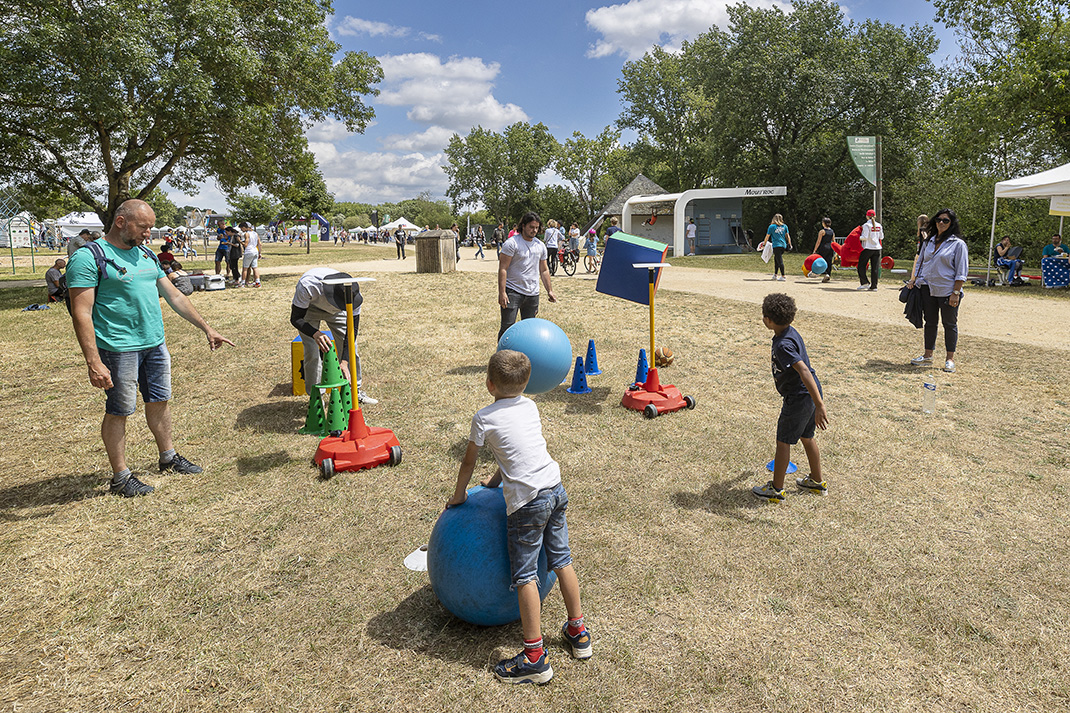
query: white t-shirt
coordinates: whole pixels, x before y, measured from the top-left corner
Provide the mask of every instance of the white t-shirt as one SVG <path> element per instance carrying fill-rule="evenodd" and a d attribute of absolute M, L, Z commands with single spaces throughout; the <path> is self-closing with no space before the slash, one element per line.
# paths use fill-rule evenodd
<path fill-rule="evenodd" d="M 860 237 L 861 244 L 863 249 L 882 250 L 882 226 L 874 220 L 867 220 L 862 226 L 862 231 Z"/>
<path fill-rule="evenodd" d="M 469 440 L 479 446 L 489 447 L 501 471 L 507 516 L 533 500 L 541 489 L 552 487 L 561 482 L 559 465 L 549 455 L 542 432 L 540 415 L 537 406 L 531 399 L 520 395 L 510 398 L 500 399 L 481 409 L 473 416 Z"/>
<path fill-rule="evenodd" d="M 548 228 L 545 234 L 545 244 L 548 249 L 556 249 L 558 246 L 558 242 L 560 234 L 556 228 Z"/>
<path fill-rule="evenodd" d="M 511 258 L 506 277 L 506 287 L 526 296 L 531 296 L 539 294 L 539 274 L 540 262 L 547 259 L 547 250 L 545 244 L 537 239 L 525 240 L 521 235 L 517 234 L 505 241 L 501 248 L 500 253 Z"/>
<path fill-rule="evenodd" d="M 686 235 L 688 239 L 695 239 L 697 235 L 697 225 L 694 223 L 689 223 L 686 228 Z"/>
<path fill-rule="evenodd" d="M 258 254 L 258 245 L 260 241 L 258 233 L 255 231 L 249 230 L 251 231 L 244 231 L 242 235 L 244 239 L 248 241 L 245 245 L 244 250 L 246 254 L 251 253 Z"/>
<path fill-rule="evenodd" d="M 329 313 L 336 313 L 344 310 L 344 305 L 341 309 L 330 302 L 327 295 L 337 287 L 333 285 L 324 285 L 322 280 L 328 276 L 339 273 L 337 269 L 329 267 L 317 267 L 309 270 L 300 277 L 297 283 L 293 300 L 293 305 L 304 309 L 314 308 Z M 360 314 L 360 306 L 356 305 L 354 309 L 354 315 Z"/>

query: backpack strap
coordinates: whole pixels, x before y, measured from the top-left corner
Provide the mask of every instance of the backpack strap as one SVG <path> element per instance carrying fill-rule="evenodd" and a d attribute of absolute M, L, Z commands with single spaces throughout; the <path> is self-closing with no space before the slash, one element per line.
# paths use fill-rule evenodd
<path fill-rule="evenodd" d="M 126 269 L 120 266 L 112 259 L 107 257 L 102 248 L 93 241 L 88 241 L 83 247 L 88 249 L 93 256 L 100 275 L 100 279 L 109 279 L 107 268 L 110 264 L 117 274 L 125 274 Z"/>

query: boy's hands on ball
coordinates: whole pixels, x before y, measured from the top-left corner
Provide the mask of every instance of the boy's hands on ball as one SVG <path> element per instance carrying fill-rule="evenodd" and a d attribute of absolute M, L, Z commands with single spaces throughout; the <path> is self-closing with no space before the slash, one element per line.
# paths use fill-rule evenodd
<path fill-rule="evenodd" d="M 446 503 L 445 510 L 465 503 L 467 499 L 467 492 L 462 490 L 459 494 L 455 493 Z"/>

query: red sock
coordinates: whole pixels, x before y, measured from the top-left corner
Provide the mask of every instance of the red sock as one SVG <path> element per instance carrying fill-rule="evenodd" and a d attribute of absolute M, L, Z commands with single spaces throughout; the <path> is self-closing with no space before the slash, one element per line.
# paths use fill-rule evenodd
<path fill-rule="evenodd" d="M 528 661 L 534 663 L 544 654 L 543 640 L 541 637 L 534 640 L 524 640 L 524 652 Z"/>
<path fill-rule="evenodd" d="M 570 618 L 568 620 L 567 631 L 569 635 L 576 636 L 585 630 L 584 622 L 584 618 L 582 615 L 574 619 Z"/>

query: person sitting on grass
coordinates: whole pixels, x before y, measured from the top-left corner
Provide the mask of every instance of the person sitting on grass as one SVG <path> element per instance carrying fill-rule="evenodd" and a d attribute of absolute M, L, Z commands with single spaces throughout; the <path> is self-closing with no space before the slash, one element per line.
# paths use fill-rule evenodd
<path fill-rule="evenodd" d="M 795 479 L 798 488 L 821 494 L 827 494 L 827 483 L 823 480 L 819 449 L 814 439 L 815 426 L 827 429 L 828 419 L 822 396 L 821 386 L 810 363 L 802 337 L 791 324 L 796 316 L 796 304 L 791 296 L 781 293 L 766 295 L 762 305 L 763 321 L 766 327 L 774 332 L 772 343 L 772 373 L 777 390 L 784 399 L 777 426 L 773 479 L 765 485 L 752 488 L 753 495 L 778 503 L 785 499 L 784 483 L 790 455 L 790 447 L 801 439 L 810 466 L 810 476 Z"/>
<path fill-rule="evenodd" d="M 454 495 L 446 502 L 446 508 L 463 506 L 467 498 L 466 488 L 474 472 L 479 448 L 484 445 L 490 448 L 498 465 L 496 473 L 480 482 L 486 488 L 503 486 L 507 515 L 507 532 L 512 584 L 518 596 L 525 649 L 515 657 L 498 662 L 493 669 L 496 678 L 507 683 L 547 683 L 553 675 L 541 634 L 541 602 L 538 588 L 537 563 L 545 542 L 548 568 L 556 573 L 568 617 L 561 631 L 575 659 L 586 659 L 592 656 L 592 639 L 584 624 L 578 580 L 573 568 L 566 519 L 568 498 L 561 482 L 559 464 L 548 454 L 537 404 L 522 395 L 530 376 L 531 364 L 527 356 L 517 351 L 500 350 L 489 359 L 486 388 L 496 401 L 477 412 L 472 420 L 469 442 L 458 475 Z"/>

